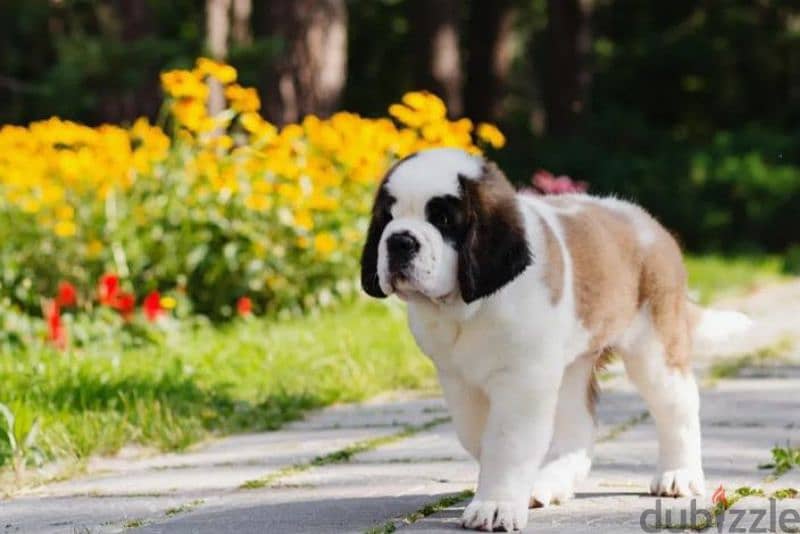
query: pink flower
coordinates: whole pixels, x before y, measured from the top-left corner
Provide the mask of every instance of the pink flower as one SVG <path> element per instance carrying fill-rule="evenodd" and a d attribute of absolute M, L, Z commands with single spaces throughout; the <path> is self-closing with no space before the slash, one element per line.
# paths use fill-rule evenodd
<path fill-rule="evenodd" d="M 533 186 L 533 190 L 528 189 L 531 193 L 538 194 L 553 195 L 569 193 L 581 193 L 588 190 L 588 183 L 581 181 L 576 181 L 565 175 L 554 176 L 550 171 L 539 170 L 534 173 L 531 181 Z"/>

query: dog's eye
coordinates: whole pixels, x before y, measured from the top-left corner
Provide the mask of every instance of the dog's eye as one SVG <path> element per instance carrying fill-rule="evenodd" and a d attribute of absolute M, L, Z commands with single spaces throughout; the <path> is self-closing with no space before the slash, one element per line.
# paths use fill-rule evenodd
<path fill-rule="evenodd" d="M 426 207 L 426 213 L 428 221 L 433 225 L 442 230 L 451 230 L 459 225 L 459 200 L 454 197 L 444 196 L 446 197 L 437 197 L 431 200 Z"/>
<path fill-rule="evenodd" d="M 432 219 L 431 221 L 435 226 L 446 227 L 450 225 L 452 221 L 450 215 L 445 211 L 441 210 L 436 213 L 432 215 Z"/>

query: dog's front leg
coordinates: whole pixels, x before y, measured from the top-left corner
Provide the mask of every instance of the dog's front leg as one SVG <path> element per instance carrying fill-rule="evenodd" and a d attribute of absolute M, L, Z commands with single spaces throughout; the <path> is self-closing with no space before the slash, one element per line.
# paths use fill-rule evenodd
<path fill-rule="evenodd" d="M 479 480 L 476 495 L 463 514 L 462 525 L 466 528 L 489 531 L 496 530 L 510 531 L 524 528 L 527 523 L 530 494 L 532 481 L 545 455 L 552 436 L 558 392 L 563 369 L 552 368 L 547 369 L 539 364 L 529 369 L 505 369 L 493 375 L 487 384 L 487 395 L 489 399 L 489 412 L 481 443 Z"/>

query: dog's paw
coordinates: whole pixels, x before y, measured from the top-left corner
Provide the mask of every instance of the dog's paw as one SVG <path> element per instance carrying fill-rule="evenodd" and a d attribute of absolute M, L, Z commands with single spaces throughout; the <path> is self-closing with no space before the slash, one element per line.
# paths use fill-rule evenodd
<path fill-rule="evenodd" d="M 563 471 L 559 472 L 555 470 L 543 470 L 536 478 L 533 484 L 530 503 L 530 508 L 539 507 L 546 507 L 552 504 L 559 504 L 564 502 L 572 497 L 574 489 L 574 477 L 569 473 Z"/>
<path fill-rule="evenodd" d="M 528 510 L 525 502 L 481 500 L 475 499 L 466 507 L 462 517 L 462 528 L 486 531 L 508 531 L 521 530 L 526 526 L 528 519 Z"/>
<path fill-rule="evenodd" d="M 552 504 L 562 503 L 569 499 L 573 496 L 575 484 L 587 476 L 591 465 L 591 460 L 584 452 L 568 454 L 548 463 L 541 468 L 534 480 L 529 507 L 546 507 Z"/>
<path fill-rule="evenodd" d="M 661 471 L 656 474 L 653 479 L 650 486 L 650 494 L 658 496 L 684 497 L 697 496 L 701 496 L 705 494 L 705 481 L 703 473 L 701 469 L 681 468 L 677 469 Z"/>

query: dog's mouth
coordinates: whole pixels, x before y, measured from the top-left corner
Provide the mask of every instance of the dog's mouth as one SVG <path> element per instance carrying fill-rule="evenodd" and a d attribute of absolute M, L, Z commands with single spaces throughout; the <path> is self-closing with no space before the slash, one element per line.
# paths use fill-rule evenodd
<path fill-rule="evenodd" d="M 416 286 L 412 277 L 406 271 L 399 271 L 390 274 L 389 283 L 394 293 L 403 300 L 406 301 L 415 294 L 420 293 Z"/>

